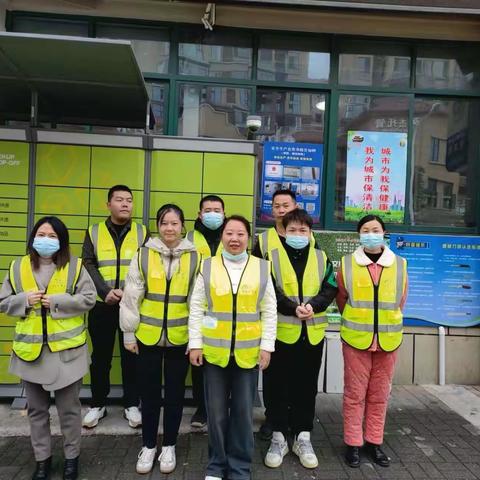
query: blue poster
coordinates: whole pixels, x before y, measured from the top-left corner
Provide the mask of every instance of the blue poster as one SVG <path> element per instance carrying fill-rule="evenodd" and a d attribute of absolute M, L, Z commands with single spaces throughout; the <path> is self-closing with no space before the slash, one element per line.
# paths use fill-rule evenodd
<path fill-rule="evenodd" d="M 467 327 L 480 324 L 480 237 L 464 236 L 449 236 L 402 234 L 390 234 L 390 247 L 393 251 L 407 260 L 408 264 L 409 289 L 407 302 L 404 309 L 405 325 L 411 325 L 419 320 L 446 326 L 459 327 Z"/>
<path fill-rule="evenodd" d="M 261 220 L 268 221 L 274 219 L 271 213 L 272 205 L 272 197 L 275 191 L 282 189 L 290 189 L 295 193 L 299 207 L 304 209 L 312 216 L 315 223 L 319 222 L 320 212 L 321 186 L 321 179 L 323 167 L 323 144 L 315 144 L 280 142 L 265 142 L 264 147 L 264 154 L 261 196 Z"/>

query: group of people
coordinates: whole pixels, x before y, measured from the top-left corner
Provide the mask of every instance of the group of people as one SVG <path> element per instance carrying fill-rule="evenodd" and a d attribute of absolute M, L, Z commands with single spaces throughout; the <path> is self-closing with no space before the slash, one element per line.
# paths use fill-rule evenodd
<path fill-rule="evenodd" d="M 205 480 L 250 480 L 254 447 L 253 408 L 261 369 L 266 420 L 260 432 L 271 441 L 264 461 L 269 468 L 279 468 L 290 447 L 305 468 L 314 468 L 319 464 L 311 442 L 318 380 L 327 325 L 326 310 L 335 298 L 342 316 L 341 331 L 344 360 L 344 439 L 347 446 L 345 460 L 352 468 L 360 465 L 360 447 L 380 466 L 389 466 L 389 459 L 381 449 L 388 398 L 398 349 L 402 339 L 402 310 L 407 290 L 406 262 L 384 244 L 385 225 L 379 216 L 367 215 L 357 223 L 360 245 L 353 254 L 344 256 L 336 276 L 331 262 L 312 237 L 312 218 L 297 205 L 293 191 L 281 190 L 274 193 L 272 207 L 275 226 L 260 234 L 250 255 L 251 231 L 250 221 L 239 215 L 226 216 L 223 199 L 211 194 L 201 200 L 194 230 L 186 233 L 183 209 L 173 204 L 162 205 L 155 216 L 159 236 L 150 236 L 146 227 L 132 221 L 133 194 L 126 185 L 116 185 L 108 191 L 109 218 L 88 228 L 83 247 L 83 262 L 70 254 L 68 230 L 56 216 L 40 218 L 30 234 L 26 256 L 13 261 L 0 292 L 0 311 L 17 318 L 9 371 L 24 381 L 36 465 L 33 480 L 49 479 L 52 457 L 49 418 L 50 393 L 54 391 L 64 442 L 64 480 L 78 478 L 81 427 L 94 428 L 105 415 L 115 337 L 119 332 L 123 388 L 124 416 L 132 428 L 142 427 L 142 445 L 136 465 L 137 473 L 150 473 L 156 458 L 160 410 L 163 405 L 163 437 L 158 461 L 161 473 L 171 473 L 176 467 L 175 446 L 182 416 L 187 372 L 191 364 L 194 399 L 198 408 L 191 420 L 194 426 L 208 425 L 209 456 Z M 85 313 L 92 345 L 90 372 L 92 397 L 90 407 L 82 420 L 78 389 L 89 368 Z"/>

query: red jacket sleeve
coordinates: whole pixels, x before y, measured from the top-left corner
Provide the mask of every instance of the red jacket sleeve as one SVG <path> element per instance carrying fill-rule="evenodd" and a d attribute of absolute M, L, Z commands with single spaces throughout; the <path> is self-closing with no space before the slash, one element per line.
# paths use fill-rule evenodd
<path fill-rule="evenodd" d="M 343 313 L 344 308 L 346 303 L 348 299 L 348 293 L 345 287 L 344 281 L 341 269 L 340 268 L 337 272 L 336 281 L 337 279 L 338 291 L 336 297 L 336 303 L 340 313 Z"/>

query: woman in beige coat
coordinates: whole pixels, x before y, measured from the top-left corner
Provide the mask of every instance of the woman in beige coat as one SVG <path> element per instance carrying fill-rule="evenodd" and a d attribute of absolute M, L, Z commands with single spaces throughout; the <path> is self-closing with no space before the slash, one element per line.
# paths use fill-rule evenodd
<path fill-rule="evenodd" d="M 65 460 L 63 478 L 67 480 L 77 479 L 81 431 L 81 408 L 79 393 L 82 378 L 88 371 L 89 357 L 86 342 L 86 333 L 83 315 L 95 305 L 96 291 L 92 280 L 77 258 L 70 256 L 68 229 L 57 217 L 44 217 L 37 222 L 32 231 L 27 246 L 28 255 L 13 262 L 0 290 L 0 311 L 15 318 L 16 326 L 9 372 L 21 378 L 26 392 L 32 445 L 37 463 L 32 480 L 44 480 L 49 478 L 52 457 L 49 408 L 51 392 L 55 392 L 55 399 L 63 435 Z"/>

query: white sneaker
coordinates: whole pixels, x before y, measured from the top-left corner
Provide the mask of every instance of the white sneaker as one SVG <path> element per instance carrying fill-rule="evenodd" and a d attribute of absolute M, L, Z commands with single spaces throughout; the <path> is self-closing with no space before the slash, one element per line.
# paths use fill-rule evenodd
<path fill-rule="evenodd" d="M 294 453 L 298 456 L 301 464 L 306 468 L 316 468 L 318 465 L 318 460 L 314 452 L 310 439 L 310 432 L 305 431 L 299 433 L 294 442 L 292 449 Z"/>
<path fill-rule="evenodd" d="M 157 450 L 157 447 L 150 449 L 146 447 L 142 447 L 142 448 L 138 455 L 138 459 L 136 465 L 136 473 L 142 474 L 149 473 L 152 469 L 156 454 Z"/>
<path fill-rule="evenodd" d="M 170 446 L 163 446 L 158 460 L 160 463 L 160 473 L 170 473 L 174 471 L 176 467 L 175 445 Z"/>
<path fill-rule="evenodd" d="M 137 406 L 131 406 L 133 407 L 126 408 L 124 411 L 124 416 L 128 421 L 130 427 L 135 428 L 136 428 L 142 425 L 142 417 L 140 411 Z"/>
<path fill-rule="evenodd" d="M 205 478 L 205 480 L 222 480 L 222 478 L 220 477 L 213 476 L 207 475 Z"/>
<path fill-rule="evenodd" d="M 280 466 L 283 462 L 283 458 L 289 451 L 287 442 L 285 438 L 281 432 L 273 431 L 272 437 L 269 449 L 265 457 L 264 462 L 266 466 L 272 468 L 276 468 Z"/>
<path fill-rule="evenodd" d="M 100 420 L 107 415 L 106 407 L 93 407 L 89 408 L 82 421 L 82 426 L 86 428 L 92 428 L 96 427 Z"/>

